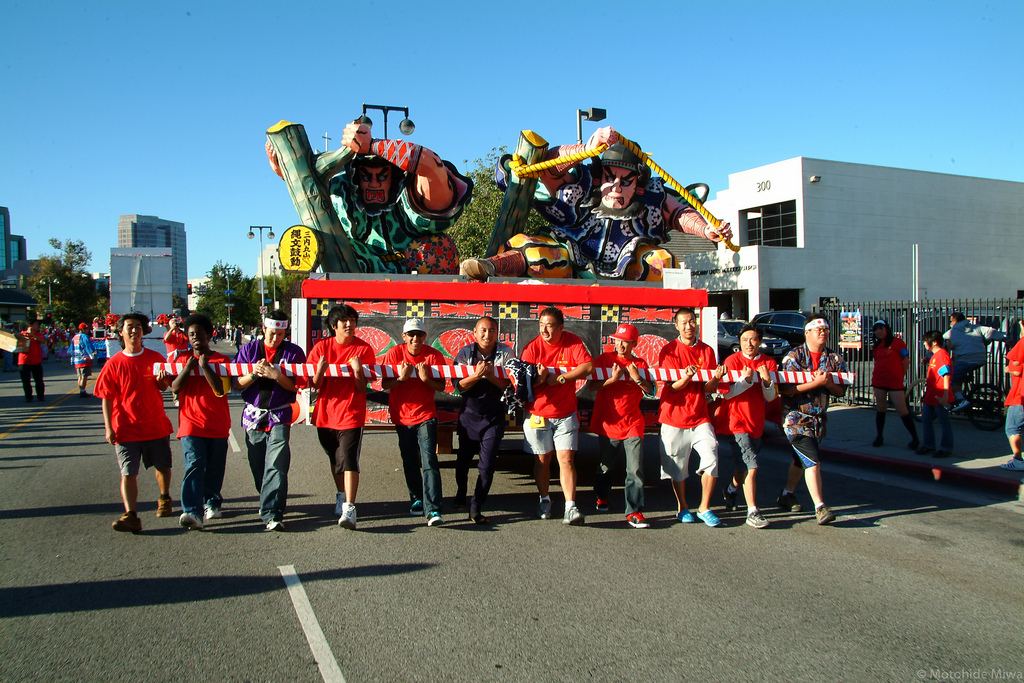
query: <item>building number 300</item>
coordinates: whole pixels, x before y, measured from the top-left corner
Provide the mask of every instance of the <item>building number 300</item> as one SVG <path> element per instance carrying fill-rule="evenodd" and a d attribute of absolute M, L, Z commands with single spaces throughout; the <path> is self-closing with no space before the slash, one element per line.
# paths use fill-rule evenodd
<path fill-rule="evenodd" d="M 757 183 L 757 192 L 766 191 L 770 190 L 771 184 L 769 180 L 764 181 Z"/>

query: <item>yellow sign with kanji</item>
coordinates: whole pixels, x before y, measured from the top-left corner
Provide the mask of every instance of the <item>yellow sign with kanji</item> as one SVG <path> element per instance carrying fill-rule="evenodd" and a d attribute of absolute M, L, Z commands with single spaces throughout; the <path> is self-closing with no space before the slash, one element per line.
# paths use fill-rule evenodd
<path fill-rule="evenodd" d="M 323 252 L 323 245 L 320 233 L 304 225 L 295 225 L 284 231 L 279 243 L 279 262 L 284 270 L 290 272 L 310 272 L 319 267 Z"/>

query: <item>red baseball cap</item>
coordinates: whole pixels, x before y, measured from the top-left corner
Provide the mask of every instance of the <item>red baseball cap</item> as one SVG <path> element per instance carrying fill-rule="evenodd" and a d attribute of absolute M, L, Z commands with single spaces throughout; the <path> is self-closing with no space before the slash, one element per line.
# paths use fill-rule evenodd
<path fill-rule="evenodd" d="M 84 323 L 80 323 L 78 327 L 78 329 L 85 330 L 83 329 L 88 329 L 88 326 Z"/>
<path fill-rule="evenodd" d="M 611 335 L 611 338 L 629 342 L 638 342 L 639 335 L 636 327 L 631 324 L 624 323 L 619 325 L 614 334 Z"/>

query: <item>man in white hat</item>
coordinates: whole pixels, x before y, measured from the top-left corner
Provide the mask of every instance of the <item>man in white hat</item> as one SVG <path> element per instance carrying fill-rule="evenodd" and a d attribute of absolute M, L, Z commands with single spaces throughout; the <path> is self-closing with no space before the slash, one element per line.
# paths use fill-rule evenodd
<path fill-rule="evenodd" d="M 600 355 L 594 363 L 596 369 L 611 369 L 610 375 L 604 380 L 590 380 L 588 387 L 597 392 L 589 429 L 599 436 L 600 454 L 595 483 L 596 507 L 599 512 L 608 511 L 611 492 L 611 470 L 618 463 L 620 453 L 624 451 L 626 461 L 625 488 L 626 521 L 632 528 L 646 528 L 650 526 L 644 517 L 643 440 L 645 421 L 640 408 L 640 403 L 645 394 L 654 394 L 654 383 L 640 375 L 640 371 L 648 368 L 646 360 L 633 355 L 633 350 L 639 339 L 637 327 L 623 322 L 612 335 L 614 350 Z"/>
<path fill-rule="evenodd" d="M 389 391 L 389 411 L 396 428 L 406 481 L 411 501 L 410 514 L 415 515 L 426 514 L 428 527 L 444 523 L 441 513 L 442 495 L 441 479 L 436 450 L 438 416 L 434 396 L 435 391 L 445 391 L 446 379 L 431 377 L 430 366 L 445 366 L 445 359 L 441 353 L 425 344 L 426 332 L 421 319 L 409 318 L 402 329 L 404 344 L 391 347 L 381 363 L 398 367 L 398 377 L 383 379 L 382 388 Z"/>

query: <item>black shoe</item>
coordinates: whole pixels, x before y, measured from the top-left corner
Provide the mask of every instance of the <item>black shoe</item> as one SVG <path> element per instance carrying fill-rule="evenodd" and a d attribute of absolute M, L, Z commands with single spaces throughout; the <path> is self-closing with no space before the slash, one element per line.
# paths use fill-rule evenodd
<path fill-rule="evenodd" d="M 737 496 L 739 489 L 729 492 L 727 485 L 722 490 L 722 494 L 724 501 L 724 506 L 727 511 L 732 511 L 736 509 Z"/>
<path fill-rule="evenodd" d="M 906 447 L 910 450 L 915 450 L 915 451 L 919 448 L 920 444 L 919 440 L 915 438 L 915 439 L 910 442 Z"/>
<path fill-rule="evenodd" d="M 38 401 L 41 402 L 45 402 L 46 398 L 42 395 L 41 394 L 38 398 Z"/>
<path fill-rule="evenodd" d="M 946 458 L 951 457 L 952 453 L 948 451 L 939 450 L 934 453 L 933 458 Z"/>
<path fill-rule="evenodd" d="M 797 513 L 802 511 L 802 507 L 793 493 L 780 493 L 777 503 L 779 508 L 788 512 Z"/>
<path fill-rule="evenodd" d="M 926 455 L 932 452 L 934 449 L 922 446 L 916 449 L 915 453 L 919 455 Z"/>
<path fill-rule="evenodd" d="M 33 396 L 27 396 L 25 400 L 27 402 L 32 402 L 33 400 Z"/>
<path fill-rule="evenodd" d="M 874 447 L 881 447 L 883 444 L 883 437 L 879 434 L 874 440 L 871 445 Z"/>

